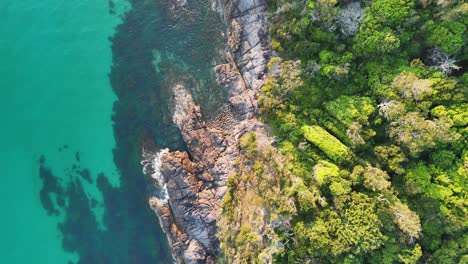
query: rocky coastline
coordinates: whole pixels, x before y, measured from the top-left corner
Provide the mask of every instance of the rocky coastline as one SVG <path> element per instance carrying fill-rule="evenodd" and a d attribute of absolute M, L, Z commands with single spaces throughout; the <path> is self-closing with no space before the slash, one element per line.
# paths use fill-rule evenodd
<path fill-rule="evenodd" d="M 217 83 L 228 91 L 228 105 L 222 109 L 218 115 L 208 121 L 202 114 L 200 108 L 194 101 L 186 84 L 182 82 L 172 85 L 173 105 L 172 120 L 179 129 L 187 147 L 187 152 L 163 150 L 156 154 L 144 151 L 144 161 L 145 171 L 152 176 L 156 184 L 163 189 L 158 197 L 152 197 L 149 202 L 158 217 L 172 250 L 175 263 L 216 263 L 220 253 L 220 243 L 217 237 L 217 224 L 220 218 L 222 199 L 227 191 L 226 182 L 229 175 L 234 169 L 233 163 L 239 156 L 239 139 L 247 132 L 257 130 L 263 126 L 256 121 L 257 102 L 258 92 L 265 81 L 266 65 L 271 53 L 266 32 L 266 0 L 223 0 L 222 3 L 213 2 L 212 6 L 222 14 L 228 27 L 228 41 L 226 49 L 226 63 L 214 66 Z M 175 1 L 174 8 L 185 1 Z"/>

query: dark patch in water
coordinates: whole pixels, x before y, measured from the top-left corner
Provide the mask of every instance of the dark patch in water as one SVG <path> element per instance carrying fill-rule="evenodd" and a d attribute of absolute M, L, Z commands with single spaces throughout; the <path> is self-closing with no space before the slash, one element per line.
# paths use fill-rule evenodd
<path fill-rule="evenodd" d="M 142 175 L 140 162 L 142 145 L 149 143 L 157 148 L 169 148 L 173 150 L 184 150 L 185 146 L 178 130 L 171 122 L 171 89 L 174 84 L 181 81 L 185 82 L 191 90 L 197 103 L 202 104 L 202 110 L 213 108 L 223 100 L 224 92 L 216 83 L 213 77 L 212 62 L 218 60 L 216 46 L 225 41 L 220 37 L 221 29 L 213 25 L 222 25 L 219 15 L 210 11 L 210 1 L 200 0 L 189 1 L 188 6 L 190 11 L 179 19 L 172 18 L 167 7 L 161 1 L 130 0 L 132 8 L 124 15 L 122 24 L 117 27 L 115 35 L 110 39 L 112 43 L 113 63 L 109 76 L 112 87 L 118 98 L 114 105 L 113 126 L 116 146 L 113 151 L 114 161 L 119 172 L 120 186 L 113 187 L 105 175 L 100 173 L 94 182 L 102 194 L 104 211 L 103 220 L 105 230 L 100 229 L 92 208 L 98 206 L 98 201 L 87 195 L 82 182 L 92 180 L 91 176 L 94 172 L 88 170 L 83 176 L 80 172 L 86 171 L 78 164 L 72 164 L 73 168 L 68 172 L 71 180 L 63 186 L 61 192 L 55 192 L 54 182 L 60 178 L 50 174 L 43 178 L 43 187 L 40 194 L 58 193 L 57 203 L 65 217 L 59 227 L 63 235 L 63 248 L 79 255 L 79 263 L 172 263 L 169 249 L 156 217 L 148 205 L 148 197 L 154 190 Z M 153 53 L 157 49 L 162 55 L 158 74 L 153 65 Z M 44 208 L 55 212 L 45 198 Z M 110 0 L 109 11 L 115 9 L 115 4 Z M 75 161 L 80 162 L 79 156 L 75 156 Z M 40 168 L 46 168 L 44 162 Z"/>
<path fill-rule="evenodd" d="M 42 205 L 50 215 L 64 214 L 64 220 L 57 225 L 63 235 L 62 246 L 66 251 L 79 253 L 79 263 L 123 263 L 171 263 L 170 258 L 167 254 L 168 250 L 154 215 L 149 210 L 144 195 L 141 196 L 142 200 L 135 200 L 137 191 L 131 187 L 113 187 L 103 173 L 98 174 L 96 185 L 103 195 L 105 212 L 103 218 L 104 230 L 100 228 L 95 215 L 92 209 L 98 206 L 98 201 L 86 192 L 82 182 L 80 172 L 70 173 L 70 181 L 65 184 L 61 185 L 59 179 L 63 178 L 53 175 L 44 158 L 41 158 L 40 169 L 40 175 L 43 182 L 43 186 L 40 192 Z M 55 205 L 51 198 L 53 193 L 57 197 Z"/>
<path fill-rule="evenodd" d="M 116 14 L 115 9 L 115 2 L 111 0 L 109 0 L 108 3 L 109 8 L 109 12 L 111 15 L 115 15 Z"/>
<path fill-rule="evenodd" d="M 90 202 L 91 202 L 91 208 L 96 208 L 98 204 L 98 201 L 96 199 L 92 198 Z"/>
<path fill-rule="evenodd" d="M 90 171 L 87 169 L 81 169 L 83 170 L 79 171 L 79 175 L 90 184 L 93 183 L 93 179 L 92 179 Z"/>
<path fill-rule="evenodd" d="M 80 162 L 80 154 L 81 153 L 77 152 L 75 154 L 75 160 L 78 162 Z"/>
<path fill-rule="evenodd" d="M 39 160 L 40 165 L 39 170 L 39 175 L 43 183 L 43 187 L 40 192 L 40 200 L 43 208 L 47 211 L 48 215 L 59 215 L 59 210 L 55 206 L 53 199 L 53 195 L 57 196 L 56 197 L 56 204 L 59 206 L 63 204 L 63 200 L 61 196 L 63 195 L 63 191 L 62 187 L 59 183 L 59 178 L 55 177 L 52 172 L 49 168 L 45 166 L 45 157 L 41 156 Z"/>

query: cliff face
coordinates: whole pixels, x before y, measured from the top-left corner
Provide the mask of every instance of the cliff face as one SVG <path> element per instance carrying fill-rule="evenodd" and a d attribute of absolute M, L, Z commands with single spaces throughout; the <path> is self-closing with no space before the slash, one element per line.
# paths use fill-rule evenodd
<path fill-rule="evenodd" d="M 180 83 L 173 86 L 173 122 L 178 127 L 187 146 L 188 152 L 171 152 L 164 150 L 155 155 L 147 155 L 145 165 L 150 165 L 154 170 L 152 174 L 159 186 L 166 186 L 161 196 L 150 199 L 150 204 L 158 216 L 172 249 L 174 258 L 177 263 L 215 263 L 220 251 L 220 244 L 217 236 L 217 222 L 220 218 L 221 202 L 227 190 L 226 181 L 229 173 L 234 170 L 233 162 L 240 156 L 238 142 L 240 137 L 247 132 L 257 130 L 260 126 L 255 119 L 257 92 L 264 83 L 265 68 L 270 54 L 266 33 L 266 0 L 224 0 L 222 11 L 229 30 L 226 55 L 227 63 L 215 66 L 216 81 L 228 91 L 228 106 L 222 109 L 217 117 L 209 121 L 204 119 L 198 106 L 194 102 L 186 84 Z"/>

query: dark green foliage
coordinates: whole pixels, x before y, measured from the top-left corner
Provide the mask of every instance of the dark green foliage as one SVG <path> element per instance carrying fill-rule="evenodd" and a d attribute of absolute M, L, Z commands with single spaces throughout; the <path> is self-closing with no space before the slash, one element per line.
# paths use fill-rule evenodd
<path fill-rule="evenodd" d="M 427 38 L 426 43 L 431 46 L 440 47 L 444 51 L 450 54 L 453 54 L 458 52 L 462 49 L 464 44 L 463 35 L 466 31 L 466 26 L 462 23 L 454 21 L 444 21 L 441 23 L 437 23 L 431 20 L 424 25 L 424 29 L 427 33 Z"/>

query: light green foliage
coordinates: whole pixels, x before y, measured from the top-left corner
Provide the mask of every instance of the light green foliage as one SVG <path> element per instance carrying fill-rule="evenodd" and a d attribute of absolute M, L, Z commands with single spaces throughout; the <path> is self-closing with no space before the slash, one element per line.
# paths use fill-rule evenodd
<path fill-rule="evenodd" d="M 386 26 L 396 26 L 400 24 L 409 15 L 409 11 L 413 8 L 413 1 L 407 0 L 377 0 L 372 2 L 368 11 L 369 15 L 369 20 L 375 20 L 374 24 L 377 23 Z"/>
<path fill-rule="evenodd" d="M 256 243 L 259 239 L 257 235 L 251 231 L 249 227 L 244 225 L 242 227 L 241 225 L 240 231 L 236 239 L 236 243 L 241 246 L 244 245 Z"/>
<path fill-rule="evenodd" d="M 466 208 L 467 202 L 465 198 L 467 193 L 466 190 L 468 183 L 464 160 L 466 156 L 465 153 L 463 158 L 456 161 L 456 164 L 444 170 L 442 169 L 448 164 L 441 164 L 438 162 L 433 166 L 428 166 L 421 162 L 409 170 L 405 177 L 405 189 L 412 195 L 419 195 L 433 199 L 439 202 L 440 216 L 449 224 L 438 228 L 443 228 L 445 232 L 452 234 L 457 234 L 466 228 L 467 215 L 468 211 Z M 428 234 L 434 233 L 432 224 L 428 223 L 423 229 L 423 235 L 426 228 Z M 442 155 L 447 156 L 447 153 L 440 153 L 436 156 Z M 424 210 L 434 210 L 429 207 Z M 425 204 L 418 204 L 424 208 Z"/>
<path fill-rule="evenodd" d="M 325 109 L 338 120 L 343 123 L 348 128 L 353 122 L 357 122 L 361 124 L 368 124 L 368 118 L 375 110 L 375 103 L 372 99 L 368 97 L 350 96 L 341 96 L 333 101 L 325 103 Z"/>
<path fill-rule="evenodd" d="M 412 254 L 399 255 L 400 261 L 404 263 L 405 264 L 417 264 L 418 262 L 418 261 L 422 255 L 422 253 L 421 246 L 418 244 L 416 244 L 413 250 L 410 253 Z"/>
<path fill-rule="evenodd" d="M 349 253 L 356 255 L 372 251 L 377 249 L 382 245 L 384 237 L 380 230 L 382 225 L 376 213 L 376 205 L 374 201 L 363 194 L 353 193 L 347 195 L 343 195 L 335 201 L 340 209 L 341 214 L 329 209 L 324 212 L 326 221 L 318 218 L 313 224 L 300 222 L 294 227 L 294 233 L 297 234 L 297 243 L 299 254 L 315 256 L 320 256 L 323 254 L 330 257 L 342 255 Z"/>
<path fill-rule="evenodd" d="M 459 127 L 466 127 L 468 124 L 468 104 L 466 103 L 460 105 L 454 106 L 446 107 L 442 105 L 436 107 L 431 110 L 432 115 L 433 115 L 440 118 L 450 118 L 453 123 L 454 126 Z"/>
<path fill-rule="evenodd" d="M 352 191 L 350 182 L 348 181 L 343 180 L 339 181 L 335 181 L 331 183 L 329 187 L 331 192 L 333 196 L 338 196 L 346 194 L 348 194 Z"/>
<path fill-rule="evenodd" d="M 315 180 L 319 183 L 317 184 L 321 185 L 325 183 L 329 183 L 332 179 L 330 178 L 339 177 L 339 167 L 334 164 L 324 160 L 320 160 L 314 167 L 313 169 L 313 173 Z"/>
<path fill-rule="evenodd" d="M 302 179 L 296 177 L 293 184 L 287 191 L 289 196 L 296 196 L 301 211 L 306 212 L 312 211 L 312 209 L 317 208 L 318 205 L 324 205 L 323 202 L 324 202 L 320 196 L 320 191 L 314 188 L 308 187 L 304 184 Z"/>
<path fill-rule="evenodd" d="M 427 191 L 431 188 L 431 176 L 429 172 L 427 167 L 422 163 L 419 163 L 417 166 L 408 171 L 408 172 L 405 176 L 405 183 L 407 191 L 411 194 L 416 194 L 423 193 Z"/>
<path fill-rule="evenodd" d="M 242 263 L 251 263 L 255 261 L 256 257 L 259 253 L 260 245 L 260 237 L 247 226 L 246 225 L 242 225 L 238 234 L 235 241 L 235 247 L 239 249 L 243 253 L 240 255 L 239 262 Z"/>
<path fill-rule="evenodd" d="M 361 54 L 384 54 L 393 52 L 400 47 L 401 40 L 397 35 L 395 31 L 395 27 L 401 24 L 408 16 L 413 7 L 413 2 L 406 0 L 378 0 L 372 2 L 369 8 L 365 9 L 367 15 L 362 24 L 361 29 L 356 36 L 354 49 Z"/>
<path fill-rule="evenodd" d="M 244 150 L 249 154 L 251 155 L 256 153 L 257 149 L 256 134 L 253 132 L 248 132 L 250 133 L 246 133 L 240 140 L 240 147 Z"/>
<path fill-rule="evenodd" d="M 383 243 L 384 236 L 380 230 L 382 224 L 377 214 L 376 210 L 377 206 L 374 200 L 364 194 L 356 193 L 352 193 L 347 196 L 341 196 L 335 199 L 335 202 L 338 208 L 343 212 L 341 216 L 343 222 L 336 227 L 336 240 L 331 249 L 337 254 L 341 254 L 347 252 L 354 254 L 360 254 L 374 250 L 380 247 Z"/>
<path fill-rule="evenodd" d="M 382 30 L 373 30 L 369 29 L 365 31 L 359 32 L 356 37 L 356 43 L 355 47 L 356 51 L 362 54 L 383 54 L 390 53 L 394 51 L 400 47 L 400 40 L 395 34 L 393 30 L 389 28 L 385 28 Z"/>
<path fill-rule="evenodd" d="M 347 147 L 336 138 L 325 130 L 319 126 L 303 126 L 301 130 L 303 131 L 304 136 L 308 141 L 312 143 L 324 152 L 328 157 L 334 161 L 339 162 L 351 159 L 351 153 L 348 147 Z"/>
<path fill-rule="evenodd" d="M 435 73 L 433 78 L 431 78 L 432 85 L 434 93 L 432 98 L 431 98 L 434 103 L 445 103 L 454 101 L 455 102 L 463 102 L 465 97 L 464 92 L 457 90 L 457 80 L 444 78 L 439 73 Z"/>

